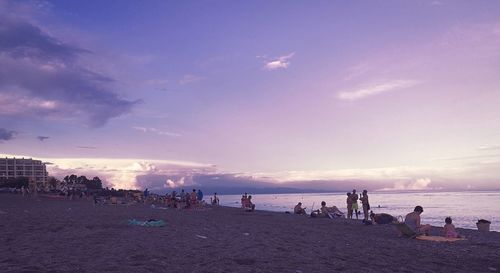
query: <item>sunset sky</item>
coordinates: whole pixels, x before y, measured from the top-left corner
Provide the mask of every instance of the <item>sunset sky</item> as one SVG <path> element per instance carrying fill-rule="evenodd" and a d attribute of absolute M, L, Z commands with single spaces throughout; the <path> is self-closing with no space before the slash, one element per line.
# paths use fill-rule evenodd
<path fill-rule="evenodd" d="M 72 173 L 103 177 L 113 187 L 167 189 L 178 186 L 233 186 L 278 184 L 282 186 L 331 190 L 356 187 L 374 189 L 500 189 L 500 1 L 151 1 L 0 1 L 0 156 L 31 157 L 49 162 L 49 173 L 60 177 Z"/>

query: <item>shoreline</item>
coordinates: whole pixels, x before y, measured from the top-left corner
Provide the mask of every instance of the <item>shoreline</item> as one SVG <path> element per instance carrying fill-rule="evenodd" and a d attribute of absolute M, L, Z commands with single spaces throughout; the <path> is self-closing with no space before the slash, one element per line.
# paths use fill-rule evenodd
<path fill-rule="evenodd" d="M 0 239 L 0 251 L 5 254 L 0 258 L 0 266 L 7 271 L 58 272 L 289 272 L 492 272 L 500 269 L 498 255 L 500 247 L 500 232 L 483 233 L 473 230 L 459 229 L 468 239 L 454 243 L 430 242 L 397 237 L 392 227 L 387 225 L 366 226 L 355 220 L 339 219 L 317 219 L 298 215 L 258 210 L 246 213 L 242 209 L 222 206 L 199 209 L 153 209 L 148 205 L 102 205 L 94 206 L 92 200 L 69 200 L 46 197 L 28 198 L 16 195 L 0 194 L 0 232 L 4 235 Z M 133 219 L 142 221 L 153 218 L 165 221 L 165 227 L 129 226 L 126 221 Z M 439 232 L 440 228 L 435 227 L 432 231 Z"/>

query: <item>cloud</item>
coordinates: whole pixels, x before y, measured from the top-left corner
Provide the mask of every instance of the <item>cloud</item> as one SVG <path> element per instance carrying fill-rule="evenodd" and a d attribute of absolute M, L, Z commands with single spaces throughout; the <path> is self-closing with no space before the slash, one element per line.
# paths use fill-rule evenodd
<path fill-rule="evenodd" d="M 94 158 L 51 158 L 42 160 L 49 161 L 54 164 L 47 168 L 51 176 L 61 177 L 73 173 L 80 175 L 92 176 L 98 176 L 106 180 L 108 186 L 117 188 L 142 189 L 148 187 L 152 189 L 164 189 L 164 185 L 168 178 L 178 184 L 180 177 L 191 177 L 197 174 L 207 174 L 212 173 L 215 169 L 214 165 L 186 161 L 168 160 L 132 159 Z M 147 184 L 154 182 L 154 185 Z"/>
<path fill-rule="evenodd" d="M 412 181 L 397 181 L 392 188 L 387 188 L 379 189 L 384 191 L 395 190 L 436 190 L 441 188 L 434 188 L 430 187 L 431 183 L 432 183 L 431 179 L 427 178 L 419 178 Z"/>
<path fill-rule="evenodd" d="M 154 133 L 160 135 L 173 137 L 177 137 L 182 136 L 181 134 L 172 132 L 162 131 L 158 129 L 154 128 L 139 127 L 135 126 L 137 127 L 132 127 L 133 129 L 146 133 L 151 132 L 149 133 Z"/>
<path fill-rule="evenodd" d="M 4 128 L 0 128 L 0 142 L 5 141 L 11 140 L 15 138 L 15 137 L 18 133 L 16 131 L 8 130 Z"/>
<path fill-rule="evenodd" d="M 21 18 L 0 13 L 0 115 L 6 115 L 30 118 L 56 117 L 64 119 L 82 119 L 91 127 L 103 126 L 110 119 L 128 113 L 138 101 L 130 101 L 122 98 L 112 90 L 113 79 L 82 66 L 80 60 L 93 53 L 88 50 L 68 44 L 56 38 L 49 35 L 39 27 Z"/>
<path fill-rule="evenodd" d="M 76 148 L 83 149 L 97 149 L 97 147 L 91 146 L 76 146 Z"/>
<path fill-rule="evenodd" d="M 496 144 L 492 145 L 485 145 L 478 147 L 478 150 L 483 151 L 495 150 L 499 150 L 500 149 L 500 145 Z"/>
<path fill-rule="evenodd" d="M 369 85 L 354 90 L 348 91 L 343 91 L 338 93 L 338 98 L 342 100 L 353 101 L 362 99 L 379 94 L 391 91 L 404 89 L 412 87 L 418 84 L 420 82 L 413 80 L 394 80 L 391 81 Z"/>
<path fill-rule="evenodd" d="M 186 74 L 179 80 L 179 84 L 182 85 L 184 85 L 194 83 L 200 81 L 204 79 L 204 77 L 199 76 L 191 74 Z"/>
<path fill-rule="evenodd" d="M 37 136 L 37 138 L 38 140 L 43 142 L 44 141 L 50 138 L 51 137 L 45 136 Z"/>
<path fill-rule="evenodd" d="M 269 70 L 270 71 L 280 69 L 285 69 L 289 67 L 290 65 L 290 60 L 295 54 L 293 51 L 291 54 L 285 55 L 273 60 L 266 63 L 264 67 L 265 70 Z"/>

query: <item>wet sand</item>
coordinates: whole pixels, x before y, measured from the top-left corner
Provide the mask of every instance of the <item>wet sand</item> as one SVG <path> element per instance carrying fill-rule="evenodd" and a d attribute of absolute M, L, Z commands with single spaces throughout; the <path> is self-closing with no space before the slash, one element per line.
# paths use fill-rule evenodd
<path fill-rule="evenodd" d="M 392 226 L 366 226 L 355 220 L 335 219 L 313 219 L 303 216 L 264 211 L 246 212 L 238 208 L 218 207 L 201 210 L 153 209 L 147 205 L 102 205 L 94 206 L 92 201 L 84 199 L 70 200 L 40 196 L 36 198 L 10 194 L 0 194 L 0 272 L 7 272 L 336 272 L 500 272 L 500 232 L 483 233 L 473 230 L 457 229 L 469 239 L 451 243 L 421 241 L 412 239 L 398 238 Z M 128 226 L 127 221 L 134 218 L 138 220 L 161 219 L 167 224 L 163 227 Z M 442 229 L 433 227 L 433 234 L 438 235 Z"/>

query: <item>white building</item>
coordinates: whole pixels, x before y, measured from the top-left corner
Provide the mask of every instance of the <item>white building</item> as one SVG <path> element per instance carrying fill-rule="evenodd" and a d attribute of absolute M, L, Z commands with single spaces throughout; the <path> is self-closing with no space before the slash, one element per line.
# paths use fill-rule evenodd
<path fill-rule="evenodd" d="M 33 181 L 39 189 L 44 189 L 47 185 L 47 178 L 48 174 L 46 170 L 46 164 L 39 160 L 28 159 L 22 158 L 0 158 L 0 180 L 11 178 L 26 177 Z"/>

